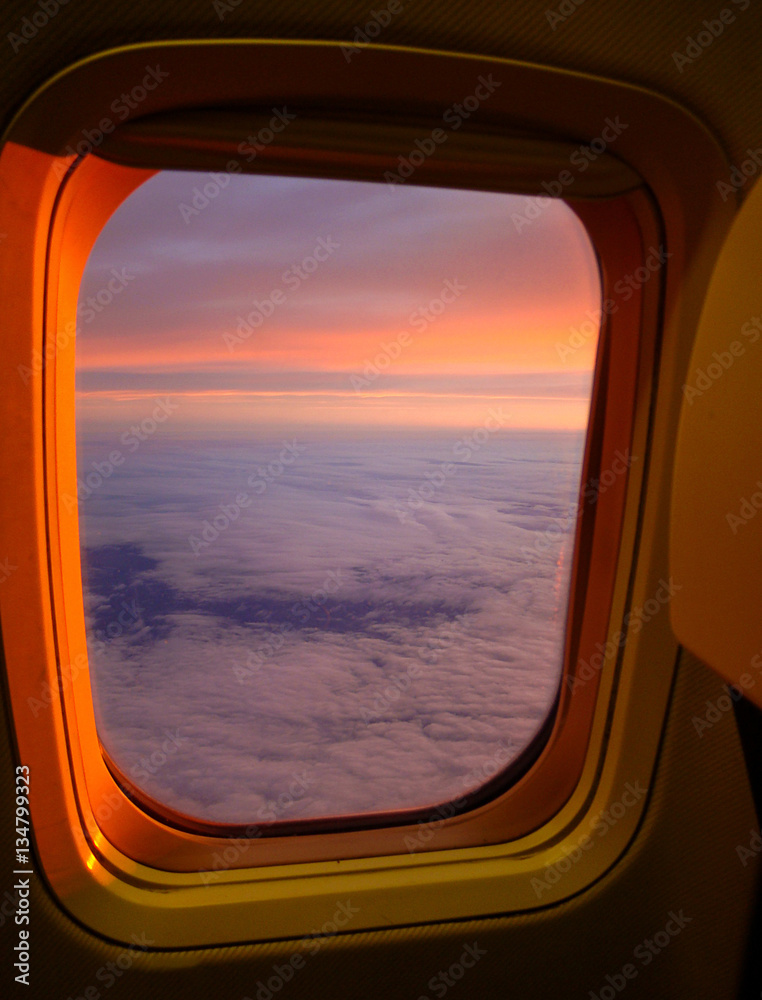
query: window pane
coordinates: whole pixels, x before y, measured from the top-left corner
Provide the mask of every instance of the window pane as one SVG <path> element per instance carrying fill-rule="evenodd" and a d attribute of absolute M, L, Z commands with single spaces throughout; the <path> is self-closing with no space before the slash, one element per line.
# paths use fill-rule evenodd
<path fill-rule="evenodd" d="M 595 255 L 582 225 L 566 205 L 548 200 L 528 213 L 529 199 L 511 195 L 355 182 L 232 175 L 224 187 L 208 175 L 172 171 L 145 182 L 112 216 L 91 253 L 80 292 L 77 357 L 78 499 L 90 666 L 99 735 L 110 756 L 135 786 L 172 808 L 206 821 L 243 824 L 427 807 L 477 788 L 525 749 L 547 716 L 559 685 L 572 553 L 601 294 Z"/>

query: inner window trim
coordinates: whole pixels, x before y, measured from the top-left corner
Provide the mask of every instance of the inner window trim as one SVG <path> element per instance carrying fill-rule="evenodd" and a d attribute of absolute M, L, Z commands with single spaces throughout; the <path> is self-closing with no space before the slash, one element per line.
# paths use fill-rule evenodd
<path fill-rule="evenodd" d="M 387 112 L 440 110 L 465 95 L 478 72 L 498 74 L 504 86 L 494 95 L 492 126 L 533 125 L 549 133 L 588 143 L 600 130 L 600 108 L 618 112 L 628 125 L 616 152 L 647 180 L 643 192 L 633 192 L 624 216 L 614 213 L 612 200 L 576 204 L 599 252 L 607 288 L 629 270 L 630 257 L 620 252 L 634 217 L 640 248 L 668 244 L 670 264 L 643 287 L 643 311 L 610 325 L 611 336 L 640 342 L 632 451 L 644 460 L 631 468 L 623 529 L 607 542 L 621 553 L 609 619 L 613 635 L 633 602 L 646 600 L 668 563 L 660 513 L 669 495 L 661 459 L 672 434 L 668 402 L 655 396 L 657 379 L 683 370 L 713 256 L 732 220 L 734 205 L 716 200 L 715 180 L 728 170 L 727 158 L 707 128 L 673 102 L 628 84 L 518 62 L 371 45 L 348 68 L 337 43 L 223 40 L 133 45 L 92 56 L 58 74 L 28 100 L 6 131 L 0 164 L 0 199 L 9 219 L 9 238 L 0 249 L 9 308 L 3 333 L 9 366 L 29 369 L 29 382 L 9 380 L 2 406 L 17 444 L 0 462 L 9 528 L 0 530 L 11 558 L 25 567 L 2 587 L 3 638 L 18 754 L 38 777 L 30 808 L 43 872 L 60 903 L 88 928 L 128 944 L 133 927 L 144 926 L 160 947 L 195 947 L 300 935 L 330 916 L 338 893 L 348 893 L 362 910 L 350 930 L 531 910 L 572 898 L 605 873 L 625 852 L 640 824 L 646 800 L 628 812 L 582 866 L 574 866 L 538 900 L 529 879 L 566 856 L 589 818 L 615 801 L 625 780 L 652 780 L 678 647 L 665 617 L 626 642 L 616 667 L 602 671 L 592 724 L 576 732 L 589 749 L 582 776 L 565 807 L 528 833 L 502 826 L 500 842 L 414 854 L 350 856 L 331 851 L 342 834 L 301 837 L 316 860 L 329 854 L 339 862 L 264 863 L 248 854 L 238 868 L 227 860 L 210 883 L 202 870 L 197 838 L 157 823 L 138 827 L 125 797 L 115 800 L 125 845 L 132 839 L 133 854 L 121 852 L 95 818 L 91 805 L 116 787 L 84 773 L 83 760 L 102 760 L 99 748 L 76 728 L 72 690 L 81 668 L 66 661 L 67 623 L 50 604 L 64 591 L 57 522 L 49 507 L 57 485 L 55 442 L 47 426 L 57 391 L 74 393 L 63 372 L 38 367 L 44 332 L 73 282 L 76 291 L 84 262 L 60 254 L 60 235 L 50 234 L 53 206 L 64 207 L 59 183 L 73 162 L 64 150 L 97 121 L 102 100 L 130 86 L 148 61 L 165 60 L 172 69 L 172 86 L 151 93 L 138 114 L 183 107 L 265 104 L 273 93 L 324 102 L 348 95 L 358 109 L 382 95 Z M 129 192 L 127 184 L 120 198 L 98 194 L 91 207 L 101 213 L 92 231 L 77 236 L 92 243 L 112 208 Z M 48 274 L 63 266 L 63 285 L 45 285 Z M 655 462 L 647 496 L 642 488 L 651 451 Z M 245 853 L 246 846 L 224 837 L 218 847 Z M 611 740 L 611 715 L 619 718 L 618 738 Z M 28 709 L 43 695 L 37 716 Z"/>
<path fill-rule="evenodd" d="M 87 756 L 84 769 L 93 814 L 108 814 L 102 803 L 120 796 L 124 804 L 99 825 L 109 841 L 129 856 L 148 864 L 154 856 L 147 837 L 124 836 L 134 823 L 168 835 L 183 833 L 197 837 L 198 868 L 205 868 L 226 838 L 256 837 L 256 851 L 246 852 L 239 865 L 268 864 L 314 860 L 317 839 L 320 858 L 340 858 L 402 853 L 407 838 L 418 835 L 419 824 L 436 821 L 438 834 L 430 848 L 422 844 L 422 853 L 478 842 L 499 843 L 540 826 L 563 805 L 575 788 L 584 764 L 587 741 L 581 734 L 589 730 L 599 681 L 598 675 L 575 690 L 565 683 L 574 662 L 587 661 L 595 652 L 595 641 L 605 641 L 618 555 L 599 540 L 620 530 L 628 477 L 624 476 L 593 505 L 581 503 L 575 541 L 563 670 L 557 699 L 544 726 L 515 762 L 459 808 L 454 802 L 410 810 L 251 825 L 211 824 L 176 812 L 137 789 L 104 752 L 96 731 L 89 674 L 84 670 L 70 687 L 76 729 L 98 753 Z M 597 471 L 610 467 L 615 451 L 629 448 L 637 368 L 638 337 L 616 336 L 615 329 L 624 322 L 640 325 L 640 296 L 636 293 L 616 315 L 605 317 L 600 336 L 581 483 L 595 479 Z M 90 211 L 94 192 L 114 186 L 120 203 L 132 183 L 142 183 L 148 173 L 88 155 L 68 175 L 53 230 L 64 253 L 68 243 L 79 238 L 78 254 L 82 254 L 81 234 L 88 231 L 87 248 L 96 235 L 93 218 L 83 225 L 79 214 Z M 60 553 L 68 586 L 54 596 L 59 610 L 55 620 L 65 620 L 68 651 L 62 662 L 70 663 L 87 656 L 76 511 L 64 511 L 60 501 L 49 511 L 52 535 L 66 542 Z M 46 374 L 54 380 L 48 391 L 56 401 L 55 420 L 48 423 L 59 497 L 76 494 L 76 441 L 68 401 L 74 380 L 73 353 L 61 353 Z M 634 237 L 637 229 L 627 194 L 607 207 L 620 218 L 619 232 L 628 219 Z M 66 309 L 51 318 L 55 329 L 64 329 L 71 321 L 69 296 Z M 183 865 L 184 849 L 173 861 L 164 854 L 165 866 Z M 569 203 L 585 221 L 585 203 Z M 607 392 L 608 383 L 616 381 L 616 393 Z M 455 175 L 452 181 L 466 185 L 468 180 Z M 597 250 L 601 234 L 591 234 Z M 52 529 L 56 519 L 67 528 Z M 641 260 L 633 253 L 631 269 Z M 607 413 L 614 406 L 616 420 Z"/>

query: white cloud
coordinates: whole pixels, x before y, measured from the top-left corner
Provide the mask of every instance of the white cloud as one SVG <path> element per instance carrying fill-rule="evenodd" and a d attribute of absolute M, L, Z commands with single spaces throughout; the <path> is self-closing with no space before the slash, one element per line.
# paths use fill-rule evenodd
<path fill-rule="evenodd" d="M 90 624 L 102 628 L 122 600 L 138 600 L 141 620 L 91 658 L 101 738 L 126 772 L 159 747 L 167 729 L 179 729 L 185 741 L 143 786 L 172 807 L 212 821 L 249 824 L 303 772 L 308 780 L 297 796 L 285 797 L 277 817 L 289 819 L 434 804 L 460 795 L 466 778 L 493 756 L 501 742 L 518 753 L 540 727 L 558 687 L 572 527 L 563 518 L 578 489 L 582 436 L 563 434 L 497 436 L 401 525 L 394 509 L 452 450 L 448 438 L 345 443 L 318 440 L 259 497 L 245 483 L 253 470 L 271 460 L 281 444 L 222 445 L 202 450 L 152 440 L 80 507 L 91 585 Z M 247 489 L 253 503 L 197 558 L 187 540 L 216 509 Z M 233 670 L 275 635 L 283 644 L 240 684 Z M 521 553 L 551 524 L 565 527 L 534 559 Z M 322 599 L 328 571 L 338 572 L 340 587 Z M 567 557 L 559 562 L 562 539 Z"/>

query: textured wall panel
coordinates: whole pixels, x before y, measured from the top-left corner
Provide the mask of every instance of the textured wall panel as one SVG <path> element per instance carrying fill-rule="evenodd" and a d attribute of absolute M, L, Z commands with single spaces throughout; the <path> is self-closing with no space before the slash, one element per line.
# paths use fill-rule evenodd
<path fill-rule="evenodd" d="M 487 951 L 452 989 L 452 997 L 542 999 L 596 995 L 629 962 L 638 974 L 625 986 L 628 999 L 715 1000 L 734 996 L 758 871 L 757 858 L 741 861 L 736 847 L 747 844 L 756 821 L 733 714 L 729 712 L 699 737 L 691 719 L 706 714 L 706 700 L 716 700 L 723 690 L 717 676 L 688 655 L 679 669 L 659 766 L 644 824 L 624 858 L 589 891 L 560 906 L 525 915 L 326 937 L 315 956 L 291 942 L 176 952 L 126 952 L 73 925 L 35 879 L 32 905 L 34 946 L 32 988 L 23 994 L 36 998 L 81 997 L 88 986 L 110 1000 L 139 997 L 184 1000 L 195 997 L 270 999 L 257 987 L 297 952 L 305 963 L 275 995 L 308 1000 L 410 1000 L 444 995 L 428 987 L 431 979 L 457 962 L 466 943 Z M 665 927 L 671 910 L 691 920 L 648 965 L 633 952 Z M 12 788 L 9 748 L 3 735 L 0 788 Z M 0 858 L 12 858 L 12 832 L 4 809 Z M 0 931 L 6 947 L 16 929 L 6 922 Z M 107 962 L 128 965 L 118 978 Z M 4 867 L 2 892 L 12 885 Z"/>

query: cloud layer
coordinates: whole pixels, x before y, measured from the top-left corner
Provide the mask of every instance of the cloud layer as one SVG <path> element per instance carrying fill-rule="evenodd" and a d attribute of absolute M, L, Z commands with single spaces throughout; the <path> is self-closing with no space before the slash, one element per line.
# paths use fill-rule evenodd
<path fill-rule="evenodd" d="M 192 446 L 152 439 L 80 505 L 88 621 L 91 635 L 109 640 L 90 656 L 100 737 L 121 767 L 133 776 L 171 731 L 183 740 L 155 773 L 143 770 L 137 785 L 174 808 L 214 822 L 250 823 L 422 806 L 457 797 L 506 745 L 515 757 L 537 731 L 554 697 L 560 675 L 573 521 L 566 516 L 577 494 L 583 437 L 570 434 L 494 433 L 463 461 L 455 449 L 460 438 L 436 436 L 365 442 L 308 440 L 289 464 L 282 463 L 283 442 Z M 105 441 L 81 442 L 80 470 L 103 453 Z M 126 628 L 110 639 L 123 607 L 136 609 Z"/>

